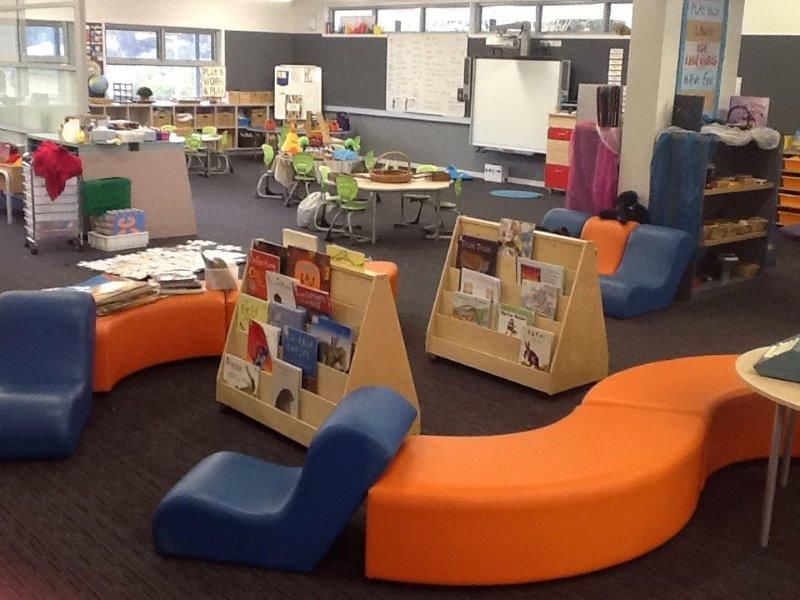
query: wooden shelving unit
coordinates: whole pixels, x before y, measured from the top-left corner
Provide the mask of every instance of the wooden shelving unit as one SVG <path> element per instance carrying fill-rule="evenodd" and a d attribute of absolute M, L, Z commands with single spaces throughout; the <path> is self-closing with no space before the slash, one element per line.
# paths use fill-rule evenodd
<path fill-rule="evenodd" d="M 308 446 L 321 425 L 345 395 L 361 387 L 379 385 L 393 389 L 416 407 L 419 414 L 419 404 L 390 284 L 387 275 L 353 270 L 332 265 L 331 296 L 334 320 L 353 329 L 355 341 L 350 370 L 346 373 L 318 363 L 317 393 L 304 389 L 300 391 L 298 419 L 270 404 L 272 375 L 264 371 L 259 372 L 259 396 L 255 397 L 227 385 L 222 378 L 222 361 L 217 375 L 216 400 L 242 413 L 304 446 Z M 238 329 L 234 317 L 229 330 L 224 352 L 246 360 L 247 334 Z M 419 415 L 409 432 L 415 434 L 420 432 Z M 294 232 L 287 229 L 282 242 L 286 245 Z"/>
<path fill-rule="evenodd" d="M 541 232 L 534 234 L 533 259 L 564 266 L 566 273 L 564 293 L 559 299 L 555 320 L 536 315 L 533 326 L 555 333 L 556 337 L 549 370 L 545 371 L 524 366 L 519 363 L 520 340 L 497 331 L 453 318 L 451 314 L 454 292 L 458 291 L 460 272 L 455 268 L 459 235 L 463 234 L 490 240 L 498 240 L 499 223 L 460 216 L 456 223 L 427 330 L 426 349 L 429 354 L 451 360 L 521 384 L 551 395 L 602 379 L 608 374 L 608 350 L 597 269 L 596 250 L 592 242 Z M 516 261 L 514 257 L 499 256 L 496 275 L 502 280 L 501 303 L 519 304 L 521 288 L 516 282 Z"/>
<path fill-rule="evenodd" d="M 774 236 L 777 199 L 777 183 L 780 173 L 780 150 L 763 150 L 753 142 L 744 146 L 731 146 L 720 142 L 711 162 L 716 166 L 716 172 L 719 177 L 747 174 L 766 181 L 765 183 L 706 190 L 700 203 L 703 222 L 719 220 L 736 222 L 756 217 L 766 220 L 766 231 L 751 232 L 705 241 L 701 232 L 695 258 L 689 265 L 684 295 L 691 297 L 704 296 L 704 292 L 723 292 L 727 289 L 744 289 L 746 281 L 755 279 L 735 276 L 727 281 L 720 281 L 721 262 L 719 257 L 720 253 L 734 253 L 741 263 L 756 263 L 762 271 L 776 259 L 769 240 Z M 696 280 L 709 279 L 697 285 Z"/>
<path fill-rule="evenodd" d="M 779 192 L 778 217 L 778 223 L 781 225 L 789 225 L 800 224 L 800 190 L 795 187 L 789 188 L 783 187 L 787 182 L 783 179 L 787 177 L 800 179 L 800 151 L 796 150 L 786 150 L 783 154 L 783 161 L 781 177 L 781 188 Z"/>
<path fill-rule="evenodd" d="M 165 105 L 148 103 L 102 104 L 89 104 L 90 114 L 116 119 L 132 120 L 147 126 L 158 127 L 169 125 L 199 131 L 206 126 L 215 126 L 222 134 L 230 132 L 229 150 L 239 150 L 260 151 L 260 144 L 254 137 L 251 145 L 243 145 L 244 140 L 249 139 L 244 134 L 246 129 L 238 127 L 238 116 L 240 112 L 252 120 L 263 122 L 270 117 L 272 104 L 230 104 L 226 103 L 208 104 L 173 104 Z M 182 122 L 178 121 L 178 114 L 190 114 L 192 119 Z"/>

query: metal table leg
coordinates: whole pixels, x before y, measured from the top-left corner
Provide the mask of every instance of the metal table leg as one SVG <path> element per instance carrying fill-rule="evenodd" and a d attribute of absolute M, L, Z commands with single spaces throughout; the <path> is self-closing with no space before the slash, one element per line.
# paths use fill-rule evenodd
<path fill-rule="evenodd" d="M 372 222 L 371 243 L 374 244 L 376 243 L 376 227 L 377 205 L 377 196 L 375 192 L 370 192 L 369 200 L 372 206 Z"/>
<path fill-rule="evenodd" d="M 435 215 L 435 221 L 433 227 L 432 233 L 426 236 L 426 239 L 440 240 L 441 220 L 440 213 L 441 195 L 441 191 L 436 191 L 433 195 Z"/>
<path fill-rule="evenodd" d="M 765 548 L 768 545 L 778 471 L 779 456 L 781 448 L 781 440 L 783 432 L 787 408 L 780 404 L 776 404 L 770 454 L 768 464 L 765 493 L 762 514 L 762 524 L 760 538 L 760 545 Z"/>
<path fill-rule="evenodd" d="M 794 443 L 796 419 L 797 412 L 787 408 L 789 414 L 788 415 L 784 440 L 783 461 L 780 484 L 783 488 L 787 487 L 790 469 L 792 450 Z"/>

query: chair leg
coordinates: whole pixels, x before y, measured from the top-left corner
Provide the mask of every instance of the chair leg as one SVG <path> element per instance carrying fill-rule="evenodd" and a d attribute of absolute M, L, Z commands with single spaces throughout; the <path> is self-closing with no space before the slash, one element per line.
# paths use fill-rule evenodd
<path fill-rule="evenodd" d="M 294 181 L 287 194 L 285 202 L 285 206 L 288 207 L 292 204 L 293 197 L 299 182 Z"/>
<path fill-rule="evenodd" d="M 260 177 L 257 183 L 255 194 L 255 197 L 262 197 L 267 194 L 268 182 L 268 174 L 264 172 Z M 264 191 L 262 193 L 262 183 Z"/>
<path fill-rule="evenodd" d="M 354 227 L 352 223 L 352 219 L 353 213 L 348 211 L 347 218 L 347 233 L 350 238 L 354 241 L 359 242 L 366 242 L 370 240 L 370 238 L 363 236 L 359 236 L 354 233 Z"/>
<path fill-rule="evenodd" d="M 325 241 L 330 241 L 335 228 L 337 222 L 343 211 L 341 209 L 337 211 L 332 220 L 330 226 L 327 231 L 327 233 L 325 237 Z"/>

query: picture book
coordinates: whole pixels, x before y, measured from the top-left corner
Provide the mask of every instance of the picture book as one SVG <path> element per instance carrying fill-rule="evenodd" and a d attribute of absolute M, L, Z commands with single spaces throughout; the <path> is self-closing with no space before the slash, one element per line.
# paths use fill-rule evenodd
<path fill-rule="evenodd" d="M 549 319 L 554 319 L 556 314 L 559 292 L 558 288 L 541 282 L 525 281 L 522 283 L 521 302 L 522 306 Z"/>
<path fill-rule="evenodd" d="M 348 327 L 328 318 L 321 317 L 309 326 L 309 332 L 318 339 L 319 349 L 319 362 L 326 365 L 344 372 L 349 370 L 352 355 L 353 345 L 352 330 Z"/>
<path fill-rule="evenodd" d="M 287 228 L 283 228 L 282 233 L 283 245 L 287 247 L 294 246 L 313 252 L 317 252 L 319 248 L 319 240 L 315 235 L 302 232 Z"/>
<path fill-rule="evenodd" d="M 767 125 L 770 103 L 770 97 L 737 96 L 732 96 L 730 99 L 728 117 L 728 124 L 747 126 L 760 127 L 766 127 Z"/>
<path fill-rule="evenodd" d="M 273 360 L 273 371 L 271 381 L 271 396 L 270 401 L 274 407 L 299 419 L 299 401 L 302 378 L 302 369 L 277 358 Z"/>
<path fill-rule="evenodd" d="M 249 258 L 248 265 L 243 284 L 243 291 L 250 295 L 261 299 L 268 300 L 267 293 L 267 272 L 280 272 L 280 258 L 276 256 L 251 248 Z"/>
<path fill-rule="evenodd" d="M 485 327 L 490 327 L 491 323 L 492 308 L 492 304 L 490 300 L 460 292 L 455 292 L 453 300 L 452 316 L 457 319 L 473 323 Z"/>
<path fill-rule="evenodd" d="M 456 263 L 456 268 L 461 269 L 462 267 L 490 275 L 495 275 L 499 242 L 470 236 L 460 235 L 458 241 Z"/>
<path fill-rule="evenodd" d="M 500 222 L 500 233 L 499 238 L 501 254 L 531 258 L 532 252 L 535 224 L 523 222 L 516 220 L 503 218 Z"/>
<path fill-rule="evenodd" d="M 492 302 L 499 302 L 501 295 L 501 281 L 499 278 L 466 268 L 461 269 L 460 287 L 459 291 L 470 295 L 488 299 Z"/>
<path fill-rule="evenodd" d="M 522 365 L 542 370 L 548 369 L 551 361 L 555 337 L 554 333 L 530 326 L 526 328 L 520 346 L 520 351 L 519 360 Z"/>
<path fill-rule="evenodd" d="M 517 259 L 517 281 L 521 285 L 523 281 L 538 281 L 552 286 L 558 288 L 559 292 L 563 291 L 565 283 L 565 269 L 563 266 L 524 258 L 521 257 Z"/>
<path fill-rule="evenodd" d="M 316 391 L 317 368 L 318 358 L 318 341 L 316 337 L 300 329 L 289 327 L 284 330 L 283 343 L 283 360 L 302 369 L 303 375 L 303 386 L 310 391 Z"/>
<path fill-rule="evenodd" d="M 259 383 L 259 368 L 254 364 L 252 364 L 233 355 L 225 353 L 223 357 L 222 376 L 224 382 L 228 385 L 238 390 L 250 395 L 257 396 Z"/>
<path fill-rule="evenodd" d="M 266 272 L 266 287 L 268 291 L 270 301 L 279 304 L 292 308 L 296 307 L 294 290 L 297 280 L 291 277 L 275 272 Z"/>
<path fill-rule="evenodd" d="M 280 304 L 272 303 L 269 312 L 269 319 L 268 323 L 276 327 L 282 331 L 285 331 L 287 327 L 303 330 L 307 319 L 307 310 L 304 308 L 294 308 Z"/>
<path fill-rule="evenodd" d="M 263 370 L 268 372 L 272 372 L 272 362 L 274 358 L 277 358 L 279 345 L 280 333 L 280 329 L 269 324 L 257 321 L 251 320 L 248 331 L 247 352 L 248 360 Z"/>
<path fill-rule="evenodd" d="M 294 246 L 288 246 L 288 260 L 287 275 L 295 278 L 303 285 L 329 292 L 331 275 L 330 258 L 327 254 L 323 254 Z"/>
<path fill-rule="evenodd" d="M 365 271 L 366 255 L 363 253 L 355 251 L 333 244 L 327 244 L 326 248 L 326 252 L 330 257 L 331 264 L 355 270 L 361 271 Z"/>
<path fill-rule="evenodd" d="M 239 295 L 237 307 L 237 318 L 236 316 L 237 328 L 242 332 L 247 333 L 249 329 L 250 320 L 254 320 L 267 323 L 269 314 L 269 302 L 243 293 Z"/>
<path fill-rule="evenodd" d="M 519 307 L 505 304 L 501 304 L 498 308 L 497 323 L 497 331 L 520 339 L 523 337 L 526 328 L 534 322 L 534 314 L 529 310 Z"/>
<path fill-rule="evenodd" d="M 303 307 L 310 311 L 310 312 L 332 316 L 332 307 L 329 293 L 324 291 L 300 284 L 295 286 L 295 304 L 299 307 Z"/>
<path fill-rule="evenodd" d="M 262 238 L 257 238 L 252 243 L 252 248 L 258 251 L 275 256 L 279 259 L 279 267 L 278 272 L 285 274 L 287 259 L 287 250 L 285 246 L 271 242 Z"/>

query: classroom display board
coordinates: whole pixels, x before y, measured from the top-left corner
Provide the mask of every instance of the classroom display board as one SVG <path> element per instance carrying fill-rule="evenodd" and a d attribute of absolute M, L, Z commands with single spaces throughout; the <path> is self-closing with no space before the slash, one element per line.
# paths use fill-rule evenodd
<path fill-rule="evenodd" d="M 677 75 L 676 94 L 699 95 L 704 97 L 704 115 L 715 118 L 719 102 L 720 88 L 724 55 L 728 13 L 728 0 L 685 0 L 680 41 L 680 51 Z"/>
<path fill-rule="evenodd" d="M 277 65 L 274 69 L 274 100 L 275 119 L 304 119 L 308 112 L 317 113 L 322 112 L 322 70 L 319 66 L 307 65 Z"/>
<path fill-rule="evenodd" d="M 467 55 L 467 34 L 400 34 L 388 36 L 386 78 L 386 110 L 394 112 L 408 112 L 457 117 L 465 117 L 465 103 L 463 99 L 464 61 Z"/>
<path fill-rule="evenodd" d="M 562 287 L 560 294 L 550 306 L 553 310 L 550 319 L 537 312 L 529 324 L 532 334 L 547 339 L 548 357 L 530 361 L 531 353 L 537 351 L 536 341 L 521 335 L 527 324 L 514 321 L 507 308 L 522 305 L 524 287 L 517 283 L 517 257 L 497 250 L 494 277 L 499 279 L 499 300 L 491 310 L 494 314 L 481 325 L 481 308 L 462 310 L 464 298 L 462 291 L 473 285 L 473 294 L 479 285 L 465 282 L 465 269 L 459 269 L 459 240 L 464 236 L 471 243 L 479 239 L 496 244 L 501 238 L 501 223 L 460 216 L 456 223 L 427 330 L 426 343 L 427 352 L 527 386 L 550 395 L 600 380 L 608 375 L 608 348 L 597 269 L 596 248 L 592 242 L 543 232 L 534 232 L 529 246 L 531 260 L 546 263 L 548 268 L 560 271 Z M 468 261 L 474 270 L 480 262 L 473 253 L 469 261 L 461 257 L 462 268 Z M 540 281 L 545 282 L 545 270 L 541 269 Z M 486 255 L 487 245 L 477 253 Z"/>
<path fill-rule="evenodd" d="M 279 365 L 291 361 L 287 353 L 291 342 L 291 351 L 304 350 L 290 339 L 290 328 L 283 328 L 280 344 L 281 351 L 273 355 L 271 371 L 259 367 L 251 361 L 253 339 L 247 329 L 257 321 L 274 322 L 272 311 L 282 289 L 276 286 L 268 288 L 269 301 L 260 301 L 247 294 L 248 275 L 258 269 L 252 249 L 245 268 L 245 279 L 229 329 L 224 352 L 217 375 L 216 393 L 217 401 L 246 415 L 304 446 L 309 446 L 318 429 L 347 394 L 364 386 L 384 386 L 396 391 L 419 410 L 419 405 L 390 283 L 386 275 L 346 266 L 331 257 L 329 298 L 332 319 L 349 330 L 352 343 L 348 368 L 327 359 L 334 355 L 330 349 L 310 359 L 317 359 L 313 390 L 306 385 L 305 376 L 297 397 L 293 394 L 286 395 L 290 386 L 286 379 L 286 365 L 278 370 Z M 284 230 L 283 246 L 310 249 L 316 248 L 317 237 L 292 230 Z M 420 433 L 419 414 L 409 433 Z M 295 387 L 300 384 L 300 375 L 296 375 Z M 308 323 L 305 329 L 310 330 L 312 323 Z"/>
<path fill-rule="evenodd" d="M 474 62 L 470 137 L 472 145 L 482 147 L 516 152 L 546 154 L 548 126 L 548 115 L 558 110 L 561 97 L 562 75 L 562 60 L 523 60 L 478 58 Z"/>

